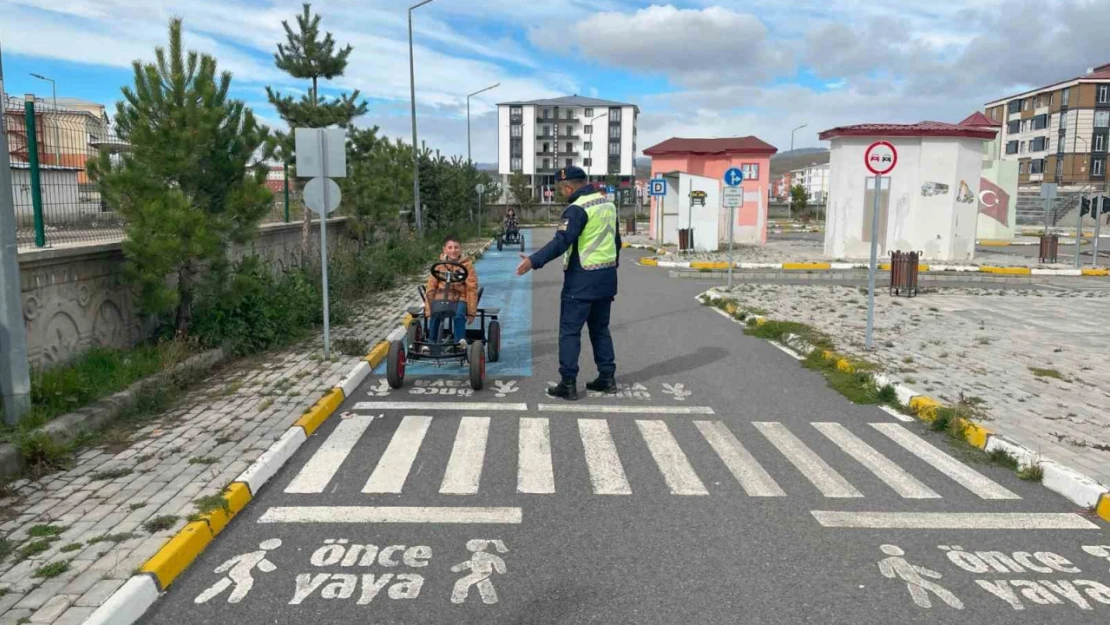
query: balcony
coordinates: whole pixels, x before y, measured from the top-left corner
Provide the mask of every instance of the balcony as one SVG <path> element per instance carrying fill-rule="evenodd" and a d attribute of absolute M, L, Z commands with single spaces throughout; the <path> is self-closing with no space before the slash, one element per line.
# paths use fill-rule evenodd
<path fill-rule="evenodd" d="M 579 117 L 566 118 L 564 117 L 537 117 L 536 122 L 540 124 L 581 124 L 583 118 Z"/>

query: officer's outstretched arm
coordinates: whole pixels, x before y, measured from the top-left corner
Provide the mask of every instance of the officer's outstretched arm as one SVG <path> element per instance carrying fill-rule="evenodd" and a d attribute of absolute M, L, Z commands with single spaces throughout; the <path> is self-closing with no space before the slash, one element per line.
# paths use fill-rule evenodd
<path fill-rule="evenodd" d="M 583 209 L 575 205 L 571 205 L 566 208 L 562 216 L 562 222 L 554 237 L 549 243 L 529 257 L 533 269 L 539 269 L 549 262 L 563 255 L 577 240 L 585 227 L 588 217 Z"/>

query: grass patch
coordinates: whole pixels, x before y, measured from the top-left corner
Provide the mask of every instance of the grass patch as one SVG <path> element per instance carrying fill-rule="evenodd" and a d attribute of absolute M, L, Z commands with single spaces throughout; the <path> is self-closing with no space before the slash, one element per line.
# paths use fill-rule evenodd
<path fill-rule="evenodd" d="M 33 575 L 33 577 L 47 579 L 51 579 L 59 576 L 69 571 L 70 567 L 69 561 L 60 561 L 51 563 L 39 568 Z"/>
<path fill-rule="evenodd" d="M 827 335 L 801 322 L 768 320 L 760 325 L 754 325 L 745 330 L 748 335 L 770 340 L 783 341 L 785 336 L 792 334 L 797 336 L 819 349 L 832 349 L 833 343 Z"/>
<path fill-rule="evenodd" d="M 1016 456 L 1004 448 L 996 448 L 987 454 L 991 461 L 1002 466 L 1015 470 L 1019 469 L 1020 463 Z"/>
<path fill-rule="evenodd" d="M 891 401 L 896 401 L 896 395 L 893 388 L 888 385 L 889 391 L 884 395 L 883 391 L 877 387 L 871 374 L 865 371 L 858 370 L 851 372 L 847 372 L 837 369 L 835 360 L 824 358 L 820 350 L 813 350 L 802 363 L 807 368 L 822 372 L 829 386 L 854 403 L 871 405 L 890 403 L 882 398 L 887 396 Z"/>
<path fill-rule="evenodd" d="M 221 509 L 230 514 L 230 504 L 223 494 L 202 497 L 194 501 L 196 507 L 199 514 L 204 515 L 215 511 Z"/>
<path fill-rule="evenodd" d="M 49 549 L 54 539 L 45 538 L 28 542 L 18 549 L 18 554 L 21 560 L 29 558 L 42 553 Z"/>
<path fill-rule="evenodd" d="M 188 464 L 193 465 L 212 465 L 217 463 L 220 459 L 213 457 L 194 457 L 189 459 Z"/>
<path fill-rule="evenodd" d="M 1023 480 L 1037 482 L 1042 482 L 1044 475 L 1044 471 L 1043 466 L 1039 463 L 1035 462 L 1021 467 L 1018 471 L 1019 478 Z"/>
<path fill-rule="evenodd" d="M 108 534 L 95 537 L 88 540 L 89 545 L 105 542 L 110 542 L 116 544 L 138 537 L 135 533 L 127 532 L 125 533 Z"/>
<path fill-rule="evenodd" d="M 134 471 L 129 468 L 117 468 L 96 472 L 91 474 L 90 478 L 92 481 L 111 480 L 131 475 Z"/>
<path fill-rule="evenodd" d="M 138 503 L 133 503 L 129 505 L 129 511 L 135 511 L 143 508 L 148 505 L 146 502 L 136 502 Z"/>
<path fill-rule="evenodd" d="M 274 402 L 273 398 L 268 397 L 259 403 L 257 410 L 260 412 L 264 411 L 272 406 Z"/>
<path fill-rule="evenodd" d="M 1056 369 L 1048 368 L 1029 367 L 1030 372 L 1037 377 L 1043 377 L 1052 378 L 1060 380 L 1065 380 L 1064 376 Z"/>
<path fill-rule="evenodd" d="M 60 552 L 66 553 L 79 550 L 83 547 L 83 543 L 70 543 L 60 548 Z"/>
<path fill-rule="evenodd" d="M 28 535 L 35 538 L 53 538 L 58 536 L 64 532 L 66 528 L 61 526 L 51 525 L 35 525 L 28 531 Z"/>
<path fill-rule="evenodd" d="M 179 517 L 172 515 L 164 515 L 149 520 L 142 526 L 144 530 L 151 534 L 170 529 L 177 522 Z"/>
<path fill-rule="evenodd" d="M 15 545 L 8 538 L 4 537 L 5 538 L 0 538 L 0 561 L 3 561 L 8 556 L 15 551 Z"/>
<path fill-rule="evenodd" d="M 333 341 L 332 344 L 335 350 L 344 355 L 355 357 L 365 357 L 369 352 L 367 342 L 359 339 L 351 338 L 341 338 Z"/>

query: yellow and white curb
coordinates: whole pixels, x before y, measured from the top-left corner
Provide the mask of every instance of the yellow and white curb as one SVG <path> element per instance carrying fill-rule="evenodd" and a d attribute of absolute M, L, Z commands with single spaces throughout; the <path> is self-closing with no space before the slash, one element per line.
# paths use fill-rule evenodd
<path fill-rule="evenodd" d="M 82 625 L 130 625 L 139 619 L 200 555 L 215 538 L 246 505 L 257 496 L 261 489 L 284 465 L 307 440 L 340 406 L 387 356 L 390 342 L 386 340 L 379 343 L 349 371 L 342 381 L 326 393 L 277 440 L 229 485 L 222 494 L 227 503 L 227 509 L 217 509 L 188 524 L 162 546 L 160 550 L 140 567 L 139 571 L 105 601 Z M 406 312 L 400 326 L 390 334 L 404 333 L 414 318 Z M 477 253 L 484 253 L 493 241 L 480 247 Z"/>
<path fill-rule="evenodd" d="M 1031 450 L 996 433 L 981 424 L 961 418 L 959 424 L 964 439 L 973 446 L 989 454 L 997 449 L 1004 449 L 1018 460 L 1019 466 L 1039 465 L 1043 470 L 1042 485 L 1073 503 L 1093 511 L 1099 517 L 1110 523 L 1110 486 L 1105 485 L 1073 469 Z M 872 376 L 875 384 L 880 388 L 889 385 L 895 390 L 899 403 L 907 407 L 920 421 L 931 422 L 936 419 L 937 409 L 943 406 L 940 402 L 903 384 L 894 382 L 889 376 L 875 372 Z M 794 335 L 784 337 L 783 343 L 773 342 L 776 347 L 798 360 L 803 360 L 817 348 Z M 836 360 L 837 369 L 851 373 L 855 369 L 849 360 L 827 350 L 821 355 L 826 359 Z M 713 288 L 697 296 L 700 302 L 702 297 L 712 301 L 726 297 Z M 715 311 L 738 323 L 731 313 L 713 307 Z M 760 323 L 766 321 L 759 316 Z"/>
<path fill-rule="evenodd" d="M 937 273 L 980 273 L 1007 276 L 1053 276 L 1076 277 L 1103 277 L 1110 276 L 1110 268 L 1055 269 L 1051 268 L 1008 266 L 970 265 L 935 265 L 919 264 L 918 268 L 919 272 Z M 745 270 L 826 271 L 868 270 L 870 266 L 866 263 L 832 262 L 815 261 L 810 262 L 759 263 L 733 262 L 733 268 Z M 646 257 L 639 260 L 641 265 L 672 269 L 717 270 L 726 270 L 730 267 L 728 261 L 688 261 L 664 260 L 657 257 Z M 890 271 L 891 267 L 890 263 L 880 263 L 878 267 L 880 271 Z"/>

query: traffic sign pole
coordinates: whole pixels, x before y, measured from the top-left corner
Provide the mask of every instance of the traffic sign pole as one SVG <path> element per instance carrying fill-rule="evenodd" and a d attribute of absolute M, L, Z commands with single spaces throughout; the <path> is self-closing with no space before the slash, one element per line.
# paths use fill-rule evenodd
<path fill-rule="evenodd" d="M 1077 215 L 1077 223 L 1075 237 L 1075 268 L 1081 268 L 1081 262 L 1082 220 L 1082 215 L 1081 204 L 1080 209 L 1076 211 Z"/>
<path fill-rule="evenodd" d="M 322 267 L 323 315 L 323 325 L 324 357 L 325 361 L 330 360 L 330 319 L 328 273 L 327 226 L 327 219 L 329 203 L 329 181 L 325 178 L 323 189 L 324 206 L 320 214 L 321 253 Z M 328 171 L 327 151 L 325 147 L 325 135 L 323 129 L 319 129 L 319 145 L 322 170 L 325 176 Z"/>
<path fill-rule="evenodd" d="M 734 258 L 733 254 L 734 244 L 735 209 L 743 204 L 743 190 L 740 186 L 744 178 L 743 171 L 736 167 L 731 167 L 723 174 L 723 181 L 726 186 L 721 196 L 729 209 L 729 220 L 728 235 L 729 239 L 728 258 L 728 288 L 731 289 L 733 285 Z M 738 194 L 739 200 L 735 198 Z"/>
<path fill-rule="evenodd" d="M 731 291 L 733 284 L 733 269 L 734 265 L 733 248 L 735 212 L 735 208 L 730 206 L 729 213 L 729 223 L 728 234 L 729 238 L 728 259 L 728 287 Z"/>
<path fill-rule="evenodd" d="M 870 235 L 870 258 L 868 280 L 868 301 L 866 326 L 865 349 L 869 351 L 873 348 L 874 304 L 877 267 L 879 216 L 883 174 L 891 173 L 897 162 L 897 152 L 893 145 L 885 141 L 876 141 L 867 148 L 864 156 L 865 166 L 875 177 L 872 223 Z"/>
<path fill-rule="evenodd" d="M 1106 209 L 1106 205 L 1107 195 L 1100 195 L 1099 200 L 1099 209 L 1095 219 L 1095 224 L 1092 267 L 1097 267 L 1098 265 L 1099 244 L 1101 217 L 1102 212 Z M 1092 208 L 1094 205 L 1092 202 Z"/>

